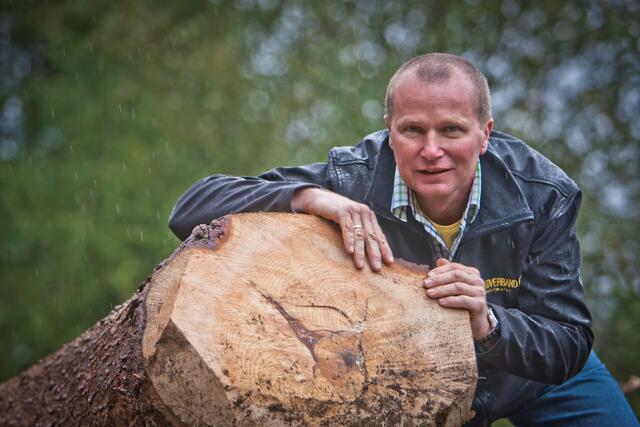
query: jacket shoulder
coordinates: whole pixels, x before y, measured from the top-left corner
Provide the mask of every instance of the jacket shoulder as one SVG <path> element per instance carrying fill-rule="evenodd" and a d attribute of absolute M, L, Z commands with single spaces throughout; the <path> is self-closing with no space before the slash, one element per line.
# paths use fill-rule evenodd
<path fill-rule="evenodd" d="M 495 131 L 491 133 L 488 154 L 509 171 L 519 186 L 531 209 L 536 213 L 547 212 L 543 215 L 550 218 L 563 213 L 571 206 L 579 206 L 581 195 L 577 184 L 557 165 L 521 140 L 508 134 Z"/>
<path fill-rule="evenodd" d="M 368 169 L 373 169 L 376 157 L 380 150 L 382 145 L 388 136 L 388 132 L 384 129 L 365 136 L 358 144 L 351 146 L 345 146 L 332 148 L 329 155 L 329 161 L 337 166 L 346 166 L 352 164 L 359 164 L 366 165 Z"/>
<path fill-rule="evenodd" d="M 558 166 L 550 160 L 521 140 L 513 136 L 501 132 L 493 131 L 490 136 L 490 145 L 489 152 L 506 166 L 518 181 L 525 186 L 534 185 L 546 187 L 557 190 L 566 197 L 579 191 L 577 184 Z"/>
<path fill-rule="evenodd" d="M 371 182 L 371 175 L 375 167 L 375 163 L 383 143 L 387 140 L 388 134 L 386 130 L 382 130 L 368 135 L 357 144 L 353 146 L 336 147 L 332 148 L 329 154 L 328 164 L 328 168 L 332 189 L 337 192 L 357 201 L 363 201 L 367 191 Z"/>

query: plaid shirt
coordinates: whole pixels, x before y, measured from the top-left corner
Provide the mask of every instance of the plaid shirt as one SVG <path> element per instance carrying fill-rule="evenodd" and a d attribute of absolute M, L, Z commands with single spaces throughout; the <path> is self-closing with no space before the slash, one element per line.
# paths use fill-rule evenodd
<path fill-rule="evenodd" d="M 475 218 L 480 207 L 481 191 L 481 168 L 480 161 L 478 161 L 475 175 L 470 196 L 461 220 L 460 229 L 450 249 L 447 246 L 444 241 L 423 211 L 421 209 L 414 191 L 410 190 L 400 175 L 397 166 L 395 171 L 394 188 L 391 205 L 391 210 L 394 215 L 403 222 L 407 222 L 407 208 L 410 208 L 415 219 L 422 224 L 426 232 L 431 236 L 436 256 L 452 260 L 458 247 L 467 225 L 472 223 Z"/>

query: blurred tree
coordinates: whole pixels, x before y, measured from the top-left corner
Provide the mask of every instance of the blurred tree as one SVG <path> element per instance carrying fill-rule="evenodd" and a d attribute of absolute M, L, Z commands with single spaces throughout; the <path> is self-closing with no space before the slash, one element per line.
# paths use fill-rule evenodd
<path fill-rule="evenodd" d="M 0 5 L 0 268 L 0 377 L 7 378 L 77 335 L 131 294 L 137 283 L 178 244 L 165 225 L 173 202 L 194 180 L 212 173 L 255 174 L 274 165 L 320 161 L 331 146 L 353 144 L 366 133 L 381 128 L 385 84 L 395 69 L 410 56 L 428 51 L 447 51 L 465 56 L 487 73 L 492 89 L 496 127 L 522 138 L 562 166 L 581 185 L 585 196 L 578 230 L 583 244 L 583 278 L 594 316 L 598 351 L 618 380 L 638 373 L 637 361 L 640 357 L 640 275 L 638 270 L 640 182 L 637 171 L 640 164 L 640 5 L 616 0 L 524 3 L 512 0 L 482 2 L 475 0 L 454 3 L 410 1 L 199 0 L 183 4 L 148 2 L 131 3 L 24 0 L 12 0 Z M 640 394 L 629 395 L 636 411 L 640 411 Z"/>

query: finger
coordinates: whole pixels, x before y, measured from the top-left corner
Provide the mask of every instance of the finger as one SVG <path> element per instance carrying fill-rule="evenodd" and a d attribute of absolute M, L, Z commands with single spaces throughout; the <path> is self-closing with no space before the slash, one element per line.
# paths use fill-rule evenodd
<path fill-rule="evenodd" d="M 364 267 L 365 251 L 364 227 L 363 227 L 360 216 L 357 214 L 352 215 L 353 227 L 354 251 L 353 255 L 355 264 L 358 269 L 362 269 Z"/>
<path fill-rule="evenodd" d="M 437 299 L 452 296 L 464 295 L 477 298 L 486 299 L 486 293 L 484 289 L 464 282 L 456 282 L 452 283 L 449 283 L 445 285 L 427 289 L 427 295 L 431 298 Z"/>
<path fill-rule="evenodd" d="M 354 254 L 355 246 L 355 236 L 354 232 L 353 221 L 350 214 L 344 213 L 340 215 L 339 223 L 341 227 L 343 242 L 345 249 L 348 254 Z"/>
<path fill-rule="evenodd" d="M 466 282 L 468 278 L 466 274 L 459 270 L 451 270 L 442 272 L 429 274 L 427 278 L 424 282 L 424 287 L 431 288 L 446 285 L 450 283 L 461 281 L 462 282 Z"/>
<path fill-rule="evenodd" d="M 479 277 L 479 272 L 476 268 L 468 266 L 458 263 L 451 262 L 443 258 L 439 258 L 437 261 L 437 267 L 433 269 L 428 272 L 432 275 L 439 274 L 449 271 L 456 270 L 462 270 L 470 274 L 477 274 Z"/>
<path fill-rule="evenodd" d="M 373 223 L 381 255 L 383 260 L 386 264 L 390 264 L 394 262 L 393 253 L 379 224 L 378 223 L 375 213 L 371 211 L 370 214 L 372 223 Z"/>
<path fill-rule="evenodd" d="M 424 286 L 427 288 L 437 287 L 451 283 L 458 282 L 462 282 L 467 283 L 473 286 L 484 288 L 484 281 L 477 275 L 472 275 L 462 270 L 451 270 L 443 273 L 428 275 L 424 282 Z"/>
<path fill-rule="evenodd" d="M 457 296 L 452 296 L 438 299 L 438 303 L 443 307 L 464 309 L 468 311 L 473 314 L 476 314 L 482 312 L 485 302 L 479 299 L 472 297 L 464 295 Z"/>
<path fill-rule="evenodd" d="M 375 271 L 379 271 L 381 267 L 381 254 L 378 242 L 378 237 L 371 219 L 370 212 L 362 213 L 361 217 L 364 228 L 364 236 L 366 252 L 371 268 Z"/>
<path fill-rule="evenodd" d="M 453 268 L 450 264 L 454 264 L 444 258 L 438 258 L 436 262 L 436 266 L 428 272 L 428 276 L 432 276 L 438 274 L 440 274 L 444 272 L 449 271 Z"/>

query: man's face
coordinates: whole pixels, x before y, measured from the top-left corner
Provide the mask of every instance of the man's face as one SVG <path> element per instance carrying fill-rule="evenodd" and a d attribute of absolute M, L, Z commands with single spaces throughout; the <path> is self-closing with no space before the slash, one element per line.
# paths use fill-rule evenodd
<path fill-rule="evenodd" d="M 443 209 L 455 216 L 454 221 L 460 218 L 466 205 L 475 174 L 478 157 L 486 151 L 490 132 L 493 124 L 492 119 L 482 124 L 474 112 L 475 98 L 472 84 L 464 74 L 455 70 L 447 82 L 426 83 L 417 76 L 414 70 L 407 70 L 396 82 L 393 88 L 392 117 L 384 117 L 390 136 L 390 142 L 400 174 L 408 186 L 415 191 L 422 209 L 435 221 L 442 220 Z"/>

